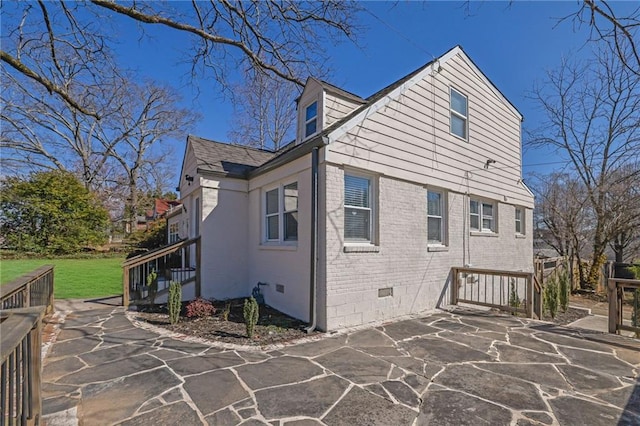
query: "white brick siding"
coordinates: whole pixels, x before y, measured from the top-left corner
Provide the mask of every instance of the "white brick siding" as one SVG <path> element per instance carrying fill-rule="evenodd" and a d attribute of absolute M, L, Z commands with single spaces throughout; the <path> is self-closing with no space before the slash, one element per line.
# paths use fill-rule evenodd
<path fill-rule="evenodd" d="M 470 260 L 474 267 L 530 271 L 532 267 L 531 211 L 527 209 L 526 238 L 516 238 L 514 224 L 515 206 L 498 202 L 498 236 L 469 236 L 469 252 L 465 254 L 463 236 L 469 233 L 463 229 L 469 221 L 463 214 L 468 198 L 463 194 L 447 192 L 447 212 L 446 223 L 448 247 L 445 251 L 429 251 L 427 240 L 426 188 L 421 185 L 382 176 L 376 176 L 378 191 L 375 197 L 377 208 L 377 238 L 378 252 L 345 253 L 343 245 L 343 169 L 333 165 L 326 165 L 326 270 L 322 277 L 326 291 L 326 316 L 320 325 L 328 330 L 388 319 L 435 308 L 439 302 L 446 304 L 450 297 L 446 289 L 451 267 L 462 266 Z M 393 287 L 393 296 L 378 298 L 378 288 Z"/>

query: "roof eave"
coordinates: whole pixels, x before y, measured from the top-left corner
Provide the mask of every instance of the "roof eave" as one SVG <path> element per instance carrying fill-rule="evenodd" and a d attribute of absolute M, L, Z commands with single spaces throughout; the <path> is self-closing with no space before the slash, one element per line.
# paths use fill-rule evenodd
<path fill-rule="evenodd" d="M 328 139 L 325 133 L 321 133 L 321 134 L 310 140 L 299 145 L 267 162 L 255 169 L 249 171 L 247 177 L 251 179 L 275 169 L 281 166 L 299 158 L 311 152 L 314 148 L 328 145 Z"/>

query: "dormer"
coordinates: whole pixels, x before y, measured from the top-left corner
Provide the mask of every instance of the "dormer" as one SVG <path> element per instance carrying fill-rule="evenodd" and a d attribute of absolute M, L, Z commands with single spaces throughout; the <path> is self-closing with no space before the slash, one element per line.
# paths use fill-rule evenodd
<path fill-rule="evenodd" d="M 297 115 L 298 121 L 296 142 L 300 143 L 318 134 L 324 129 L 347 115 L 364 103 L 364 99 L 323 81 L 313 78 L 309 78 L 306 83 L 302 93 L 297 102 Z"/>

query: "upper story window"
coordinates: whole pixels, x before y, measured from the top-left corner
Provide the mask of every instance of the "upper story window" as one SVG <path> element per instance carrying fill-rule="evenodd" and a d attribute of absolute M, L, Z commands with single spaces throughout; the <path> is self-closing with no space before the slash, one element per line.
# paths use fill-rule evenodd
<path fill-rule="evenodd" d="M 298 192 L 297 181 L 265 192 L 265 213 L 264 217 L 265 229 L 265 240 L 269 242 L 297 241 L 298 237 Z"/>
<path fill-rule="evenodd" d="M 305 138 L 311 136 L 317 132 L 318 105 L 316 101 L 306 107 L 305 112 Z"/>
<path fill-rule="evenodd" d="M 428 217 L 427 228 L 428 244 L 443 245 L 445 244 L 445 215 L 444 196 L 443 192 L 428 190 L 427 195 L 427 213 Z"/>
<path fill-rule="evenodd" d="M 450 132 L 459 137 L 466 140 L 468 139 L 468 101 L 467 97 L 451 87 L 450 92 Z"/>
<path fill-rule="evenodd" d="M 168 233 L 168 243 L 171 244 L 178 241 L 180 239 L 179 236 L 179 224 L 180 223 L 176 222 L 175 223 L 171 223 L 169 226 Z"/>
<path fill-rule="evenodd" d="M 372 242 L 373 217 L 372 198 L 372 178 L 364 176 L 345 174 L 344 179 L 344 236 L 345 242 Z"/>
<path fill-rule="evenodd" d="M 495 232 L 496 230 L 495 223 L 496 225 L 495 216 L 495 207 L 493 203 L 489 202 L 476 200 L 472 199 L 470 202 L 470 227 L 471 231 L 486 232 Z"/>
<path fill-rule="evenodd" d="M 525 234 L 524 219 L 524 209 L 516 206 L 515 211 L 515 230 L 516 234 L 520 234 L 523 235 Z"/>

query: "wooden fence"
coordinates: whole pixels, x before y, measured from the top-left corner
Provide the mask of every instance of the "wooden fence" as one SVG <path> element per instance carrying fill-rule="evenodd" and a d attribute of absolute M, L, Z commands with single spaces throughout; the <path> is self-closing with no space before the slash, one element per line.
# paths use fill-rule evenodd
<path fill-rule="evenodd" d="M 534 314 L 540 319 L 542 308 L 541 288 L 535 284 L 533 273 L 471 268 L 452 268 L 452 275 L 451 288 L 452 304 L 464 303 L 494 308 L 507 312 L 523 314 L 533 319 Z"/>

